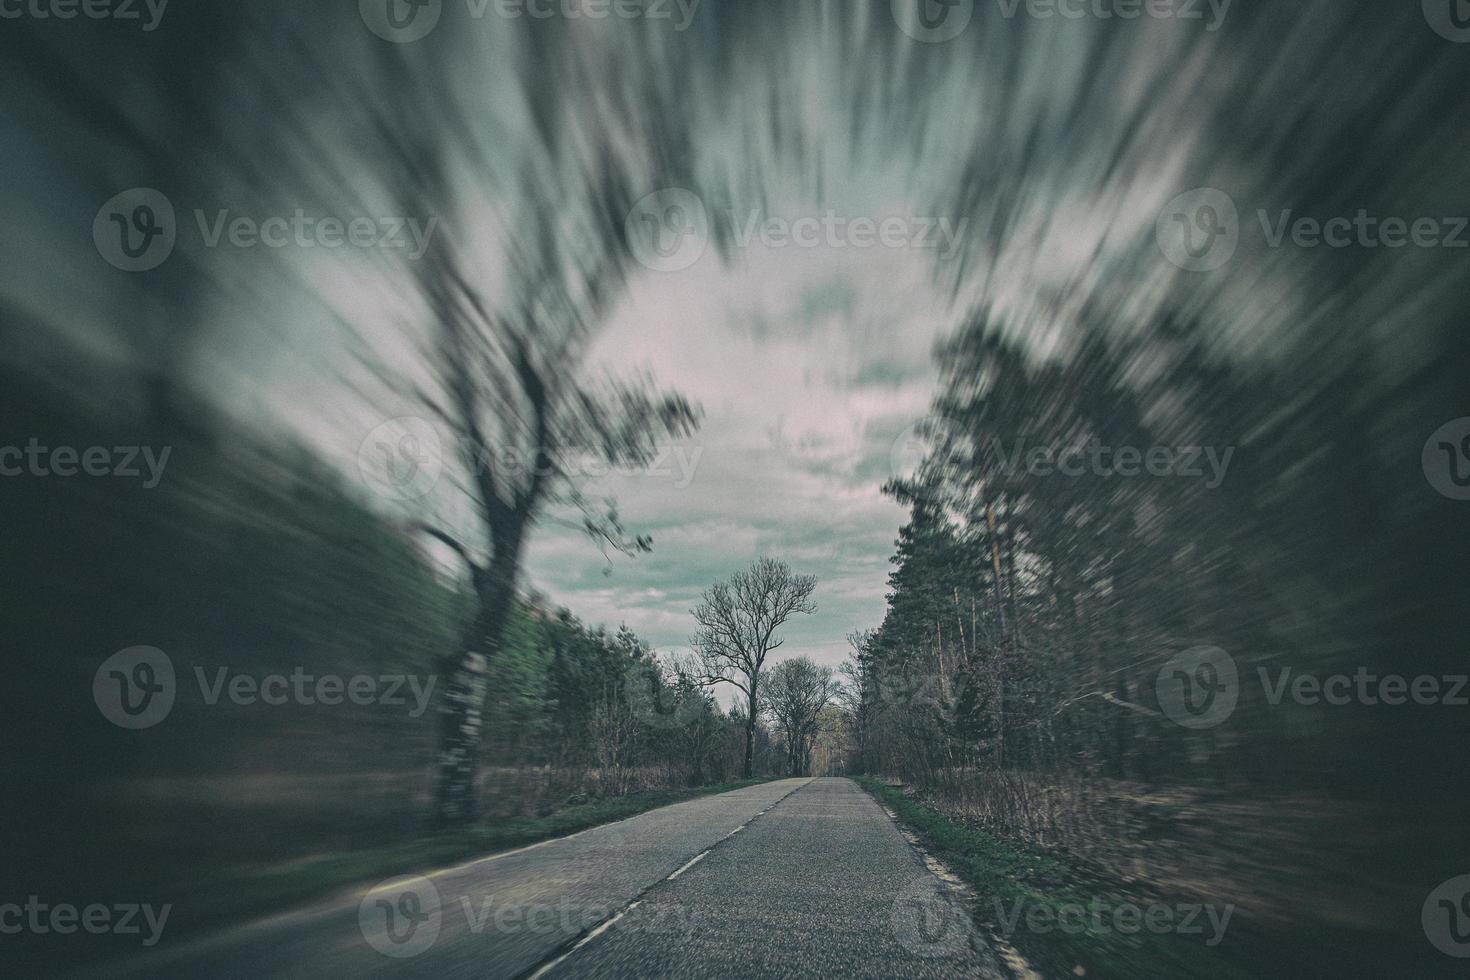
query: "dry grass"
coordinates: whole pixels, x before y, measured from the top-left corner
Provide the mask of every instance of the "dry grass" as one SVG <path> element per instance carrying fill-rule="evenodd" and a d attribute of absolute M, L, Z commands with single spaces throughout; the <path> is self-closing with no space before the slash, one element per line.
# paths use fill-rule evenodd
<path fill-rule="evenodd" d="M 928 800 L 966 823 L 1026 844 L 1069 855 L 1118 879 L 1162 895 L 1204 902 L 1233 903 L 1245 917 L 1290 928 L 1302 924 L 1323 924 L 1349 930 L 1404 932 L 1423 899 L 1419 859 L 1464 849 L 1448 832 L 1435 841 L 1431 829 L 1455 827 L 1455 821 L 1424 807 L 1417 819 L 1405 819 L 1406 803 L 1350 801 L 1296 795 L 1234 796 L 1192 787 L 1158 788 L 1120 781 L 1017 773 L 949 772 L 922 793 Z M 1402 920 L 1385 914 L 1386 907 L 1413 911 Z"/>

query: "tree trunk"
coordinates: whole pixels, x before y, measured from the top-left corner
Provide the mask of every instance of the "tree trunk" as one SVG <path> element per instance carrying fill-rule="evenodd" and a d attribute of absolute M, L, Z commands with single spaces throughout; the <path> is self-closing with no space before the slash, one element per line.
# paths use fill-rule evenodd
<path fill-rule="evenodd" d="M 464 652 L 456 665 L 442 704 L 435 818 L 440 825 L 455 825 L 473 821 L 479 814 L 475 788 L 488 688 L 488 668 L 501 644 L 514 598 L 519 559 L 518 537 L 501 549 L 497 549 L 488 572 L 476 584 L 480 608 L 463 646 Z"/>
<path fill-rule="evenodd" d="M 743 772 L 743 778 L 748 779 L 753 778 L 753 745 L 757 707 L 756 684 L 753 677 L 749 694 L 748 716 L 747 720 Z"/>
<path fill-rule="evenodd" d="M 487 683 L 488 657 L 471 649 L 464 653 L 446 690 L 442 709 L 436 807 L 436 819 L 442 826 L 471 822 L 477 814 L 474 786 L 482 728 L 482 709 Z"/>

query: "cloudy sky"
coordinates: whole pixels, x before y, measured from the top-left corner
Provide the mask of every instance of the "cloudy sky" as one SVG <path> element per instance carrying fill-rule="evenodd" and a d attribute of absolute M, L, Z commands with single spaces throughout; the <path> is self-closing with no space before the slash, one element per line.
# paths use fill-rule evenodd
<path fill-rule="evenodd" d="M 725 262 L 710 249 L 687 270 L 648 272 L 635 283 L 600 343 L 597 360 L 622 372 L 643 371 L 699 400 L 706 418 L 697 434 L 671 446 L 662 464 L 644 474 L 614 476 L 596 485 L 615 494 L 629 526 L 654 535 L 652 555 L 606 560 L 582 535 L 549 525 L 531 547 L 530 574 L 534 585 L 591 622 L 626 623 L 661 649 L 683 648 L 693 627 L 689 612 L 703 589 L 764 554 L 818 577 L 817 614 L 792 621 L 780 656 L 805 655 L 833 665 L 844 659 L 849 631 L 876 626 L 882 618 L 889 560 L 904 513 L 879 487 L 911 458 L 911 427 L 926 414 L 936 386 L 931 346 L 951 318 L 932 284 L 932 256 L 919 246 L 806 247 L 754 239 Z M 815 205 L 781 212 L 793 217 L 826 214 Z M 847 212 L 882 219 L 887 213 L 873 209 Z"/>
<path fill-rule="evenodd" d="M 460 185 L 442 219 L 494 296 L 506 253 L 529 226 L 586 213 L 607 146 L 632 160 L 638 194 L 688 186 L 709 220 L 735 237 L 676 263 L 639 265 L 602 329 L 592 362 L 624 375 L 646 372 L 703 406 L 704 427 L 665 454 L 654 472 L 607 478 L 586 489 L 616 496 L 627 528 L 654 536 L 652 555 L 608 560 L 580 533 L 546 522 L 530 544 L 529 583 L 590 623 L 627 624 L 662 650 L 684 647 L 700 590 L 765 554 L 818 577 L 817 614 L 791 623 L 783 652 L 839 663 L 848 633 L 880 623 L 894 539 L 905 515 L 879 488 L 913 457 L 912 431 L 936 392 L 932 345 L 973 310 L 1044 356 L 1063 356 L 1082 319 L 1124 332 L 1167 311 L 1198 320 L 1223 358 L 1268 359 L 1314 322 L 1372 323 L 1387 364 L 1433 348 L 1412 326 L 1461 284 L 1461 269 L 1427 252 L 1375 263 L 1383 254 L 1272 248 L 1257 219 L 1291 207 L 1304 214 L 1453 213 L 1456 181 L 1427 181 L 1470 140 L 1458 118 L 1374 112 L 1401 99 L 1396 82 L 1432 60 L 1446 81 L 1461 64 L 1414 10 L 1359 5 L 1386 28 L 1355 30 L 1351 42 L 1318 28 L 1333 5 L 1235 7 L 1222 30 L 1194 20 L 1013 19 L 980 4 L 968 29 L 948 43 L 922 43 L 897 27 L 886 4 L 706 4 L 688 31 L 644 23 L 561 24 L 553 47 L 522 23 L 482 22 L 434 39 L 461 46 L 442 101 L 477 115 L 454 177 Z M 342 360 L 340 322 L 384 339 L 389 360 L 407 359 L 405 325 L 426 323 L 408 263 L 378 255 L 289 249 L 273 254 L 194 250 L 221 286 L 198 371 L 221 403 L 285 416 L 325 456 L 355 475 L 366 433 L 414 408 L 382 399 L 325 399 L 321 370 Z M 301 185 L 256 203 L 256 214 L 288 214 L 304 200 L 318 213 L 385 214 L 394 172 L 366 149 L 340 174 L 322 171 L 315 138 L 355 147 L 361 124 L 330 99 L 302 145 L 243 139 L 241 152 L 293 157 Z M 1224 269 L 1201 273 L 1170 259 L 1159 236 L 1181 199 L 1218 194 L 1238 220 Z M 1327 100 L 1377 122 L 1352 135 L 1357 171 L 1398 174 L 1366 191 L 1297 161 L 1335 159 L 1339 133 L 1312 124 L 1314 106 Z M 765 224 L 831 216 L 847 230 L 809 247 L 760 233 Z M 908 221 L 908 239 L 855 247 L 854 219 Z M 365 91 L 410 125 L 421 107 L 405 107 L 393 79 L 359 75 Z M 554 205 L 522 203 L 521 173 L 544 176 Z M 68 281 L 35 275 L 46 302 L 65 309 Z M 224 200 L 179 203 L 188 230 L 191 205 L 242 207 L 243 189 Z M 954 248 L 927 227 L 946 219 Z M 1291 111 L 1247 111 L 1266 98 Z M 543 81 L 551 74 L 568 80 L 551 96 Z M 438 48 L 421 49 L 427 65 L 444 63 Z M 539 106 L 555 139 L 530 121 Z M 666 184 L 671 159 L 684 182 Z M 1427 135 L 1406 144 L 1410 123 Z"/>

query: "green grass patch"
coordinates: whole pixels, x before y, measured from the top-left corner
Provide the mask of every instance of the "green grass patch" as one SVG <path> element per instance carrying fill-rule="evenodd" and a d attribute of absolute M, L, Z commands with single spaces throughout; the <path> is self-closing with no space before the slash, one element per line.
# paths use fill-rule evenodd
<path fill-rule="evenodd" d="M 1232 916 L 1215 946 L 1205 945 L 1218 931 L 1203 910 L 1189 924 L 1201 932 L 1184 934 L 1158 920 L 1152 929 L 1141 923 L 1134 933 L 1132 918 L 1116 919 L 1114 913 L 1124 907 L 1168 909 L 1176 926 L 1185 923 L 1180 905 L 1139 894 L 1128 886 L 1057 854 L 1029 847 L 969 825 L 881 780 L 859 776 L 855 781 L 894 812 L 934 856 L 970 885 L 978 896 L 976 916 L 987 929 L 1009 940 L 1044 977 L 1084 976 L 1123 980 L 1190 977 L 1234 978 L 1260 975 L 1248 967 L 1248 951 L 1233 941 L 1238 924 Z"/>

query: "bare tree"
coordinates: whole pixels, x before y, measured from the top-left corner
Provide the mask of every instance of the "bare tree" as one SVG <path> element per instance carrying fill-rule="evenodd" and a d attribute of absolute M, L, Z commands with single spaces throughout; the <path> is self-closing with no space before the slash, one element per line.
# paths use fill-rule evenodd
<path fill-rule="evenodd" d="M 748 568 L 705 590 L 698 605 L 692 612 L 698 627 L 690 642 L 701 657 L 701 682 L 707 685 L 729 683 L 744 693 L 748 702 L 745 714 L 746 736 L 743 771 L 745 779 L 752 776 L 755 727 L 760 705 L 760 676 L 767 656 L 784 642 L 775 638 L 776 632 L 793 613 L 814 613 L 816 608 L 812 595 L 817 582 L 814 576 L 795 575 L 787 563 L 762 556 Z"/>
<path fill-rule="evenodd" d="M 525 548 L 536 524 L 555 519 L 585 531 L 603 548 L 630 554 L 649 551 L 651 539 L 625 533 L 614 504 L 584 497 L 580 473 L 650 463 L 659 440 L 693 432 L 699 411 L 680 394 L 657 390 L 649 378 L 617 380 L 596 374 L 589 365 L 591 346 L 634 265 L 621 221 L 633 205 L 634 166 L 616 156 L 612 133 L 600 128 L 586 144 L 552 141 L 510 169 L 484 147 L 459 81 L 394 50 L 381 56 L 381 77 L 397 95 L 369 110 L 385 186 L 404 214 L 460 216 L 470 212 L 480 187 L 462 185 L 463 173 L 480 174 L 505 196 L 509 230 L 492 258 L 469 244 L 469 235 L 444 226 L 426 242 L 422 257 L 406 264 L 424 323 L 410 334 L 417 354 L 408 365 L 385 364 L 373 351 L 363 352 L 362 367 L 420 409 L 455 450 L 444 462 L 466 508 L 412 524 L 453 551 L 469 567 L 476 608 L 452 663 L 442 706 L 436 811 L 440 823 L 460 823 L 476 816 L 475 786 L 486 697 L 486 671 L 498 653 L 516 600 Z M 583 126 L 568 117 L 574 107 L 529 94 L 528 112 L 549 133 Z"/>
<path fill-rule="evenodd" d="M 804 775 L 808 767 L 811 742 L 818 732 L 820 715 L 839 693 L 839 686 L 830 667 L 820 666 L 804 656 L 781 662 L 773 668 L 763 690 L 761 701 L 763 707 L 770 712 L 786 739 L 789 775 Z"/>

